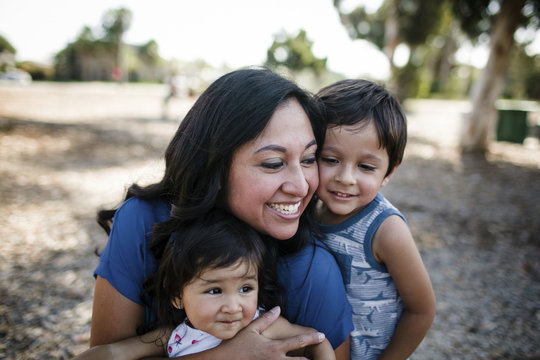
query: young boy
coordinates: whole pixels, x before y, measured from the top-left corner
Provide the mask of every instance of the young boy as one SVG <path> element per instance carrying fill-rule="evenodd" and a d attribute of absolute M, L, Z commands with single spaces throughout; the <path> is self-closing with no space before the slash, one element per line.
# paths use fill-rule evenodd
<path fill-rule="evenodd" d="M 317 193 L 319 199 L 317 213 L 327 243 L 337 256 L 353 311 L 354 330 L 351 334 L 351 359 L 405 359 L 412 354 L 431 326 L 435 312 L 435 299 L 430 280 L 403 215 L 378 192 L 387 184 L 402 160 L 407 136 L 405 116 L 397 100 L 383 88 L 367 80 L 344 80 L 322 89 L 318 94 L 326 107 L 327 131 L 319 162 L 320 181 Z"/>

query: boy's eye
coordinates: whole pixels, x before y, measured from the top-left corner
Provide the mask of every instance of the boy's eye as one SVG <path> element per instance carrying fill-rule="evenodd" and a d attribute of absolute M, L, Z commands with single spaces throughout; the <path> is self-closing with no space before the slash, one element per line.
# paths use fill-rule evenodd
<path fill-rule="evenodd" d="M 213 295 L 217 294 L 221 294 L 221 289 L 217 288 L 214 288 L 209 290 L 206 292 Z"/>
<path fill-rule="evenodd" d="M 364 170 L 369 171 L 375 171 L 376 167 L 368 164 L 359 164 L 358 167 Z"/>
<path fill-rule="evenodd" d="M 321 157 L 321 161 L 322 161 L 329 164 L 337 164 L 338 162 L 338 160 L 334 158 L 328 157 Z"/>
<path fill-rule="evenodd" d="M 247 293 L 254 290 L 253 289 L 251 286 L 245 285 L 247 286 L 243 286 L 240 290 L 241 293 Z"/>

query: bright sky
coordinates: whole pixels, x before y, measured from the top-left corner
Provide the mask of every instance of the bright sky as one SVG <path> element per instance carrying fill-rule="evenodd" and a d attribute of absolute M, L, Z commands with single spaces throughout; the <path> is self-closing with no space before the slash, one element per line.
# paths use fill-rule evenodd
<path fill-rule="evenodd" d="M 389 69 L 387 59 L 372 45 L 362 40 L 350 41 L 330 0 L 193 0 L 189 1 L 141 0 L 93 0 L 87 1 L 65 0 L 0 0 L 0 32 L 17 50 L 17 61 L 27 60 L 49 62 L 53 55 L 65 47 L 67 43 L 75 40 L 84 25 L 99 30 L 103 14 L 109 9 L 125 7 L 132 11 L 133 15 L 131 26 L 125 37 L 127 43 L 142 44 L 151 39 L 157 40 L 161 57 L 169 59 L 191 60 L 201 58 L 216 66 L 225 63 L 233 67 L 262 64 L 275 34 L 283 30 L 295 36 L 300 28 L 306 30 L 308 38 L 314 42 L 313 51 L 317 57 L 328 57 L 328 67 L 349 77 L 368 76 L 381 80 L 388 76 Z M 383 0 L 348 0 L 344 3 L 349 6 L 362 2 L 374 10 Z"/>

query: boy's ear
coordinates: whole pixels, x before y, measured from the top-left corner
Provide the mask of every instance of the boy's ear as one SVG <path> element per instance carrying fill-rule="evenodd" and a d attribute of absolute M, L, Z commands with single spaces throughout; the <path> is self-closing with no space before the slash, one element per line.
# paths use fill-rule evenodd
<path fill-rule="evenodd" d="M 183 309 L 183 305 L 181 297 L 177 297 L 173 299 L 175 300 L 170 301 L 172 302 L 171 303 L 175 308 L 179 310 Z"/>
<path fill-rule="evenodd" d="M 399 167 L 400 163 L 397 163 L 392 170 L 383 180 L 381 186 L 382 187 L 386 186 L 397 169 Z"/>

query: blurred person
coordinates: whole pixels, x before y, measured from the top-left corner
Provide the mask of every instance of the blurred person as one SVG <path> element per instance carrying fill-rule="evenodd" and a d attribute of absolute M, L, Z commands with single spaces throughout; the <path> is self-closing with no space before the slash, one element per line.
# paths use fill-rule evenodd
<path fill-rule="evenodd" d="M 169 103 L 171 99 L 178 96 L 180 92 L 180 90 L 181 84 L 180 79 L 177 75 L 173 74 L 174 75 L 170 76 L 167 82 L 168 88 L 168 92 L 163 101 L 162 110 L 162 119 L 167 121 L 168 117 L 168 109 Z"/>
<path fill-rule="evenodd" d="M 353 320 L 355 328 L 350 337 L 351 359 L 405 359 L 412 354 L 424 337 L 433 322 L 435 311 L 435 298 L 429 277 L 404 217 L 379 191 L 389 182 L 402 160 L 407 138 L 406 119 L 398 101 L 382 87 L 369 81 L 349 79 L 341 81 L 322 89 L 318 94 L 326 110 L 327 130 L 319 161 L 319 177 L 317 213 L 326 242 L 336 254 L 343 276 L 349 301 L 353 308 Z"/>
<path fill-rule="evenodd" d="M 264 238 L 269 250 L 280 256 L 270 270 L 284 290 L 283 314 L 292 323 L 315 329 L 325 334 L 335 350 L 337 359 L 347 359 L 349 355 L 348 336 L 353 327 L 351 310 L 335 259 L 314 236 L 315 228 L 313 194 L 318 184 L 317 154 L 325 132 L 319 103 L 309 94 L 290 81 L 266 69 L 242 69 L 226 74 L 214 82 L 197 100 L 179 126 L 165 153 L 165 173 L 159 182 L 143 187 L 134 183 L 128 190 L 123 204 L 117 209 L 99 211 L 98 221 L 110 235 L 96 270 L 90 346 L 107 344 L 135 336 L 143 323 L 150 323 L 156 318 L 155 299 L 150 293 L 141 298 L 144 281 L 154 273 L 163 257 L 163 252 L 172 234 L 183 229 L 216 207 L 225 209 L 252 227 Z M 281 359 L 290 351 L 323 341 L 315 332 L 279 340 L 270 340 L 261 334 L 278 316 L 268 311 L 233 337 L 215 348 L 186 356 L 196 359 L 251 359 L 255 356 L 260 359 Z"/>
<path fill-rule="evenodd" d="M 158 320 L 153 324 L 147 324 L 154 330 L 141 336 L 106 345 L 97 346 L 77 356 L 74 360 L 102 359 L 136 359 L 153 356 L 164 356 L 175 357 L 199 352 L 217 346 L 221 341 L 230 339 L 259 315 L 259 311 L 267 308 L 274 312 L 279 311 L 279 300 L 273 274 L 267 274 L 272 267 L 267 266 L 277 260 L 267 249 L 264 241 L 256 231 L 224 210 L 215 209 L 178 232 L 172 234 L 170 241 L 166 244 L 158 270 L 147 281 L 148 290 L 155 294 L 158 311 Z M 291 324 L 281 316 L 261 333 L 267 338 L 279 339 L 310 332 L 314 330 Z M 335 359 L 334 351 L 327 339 L 320 343 L 306 348 L 306 356 L 312 359 Z"/>

